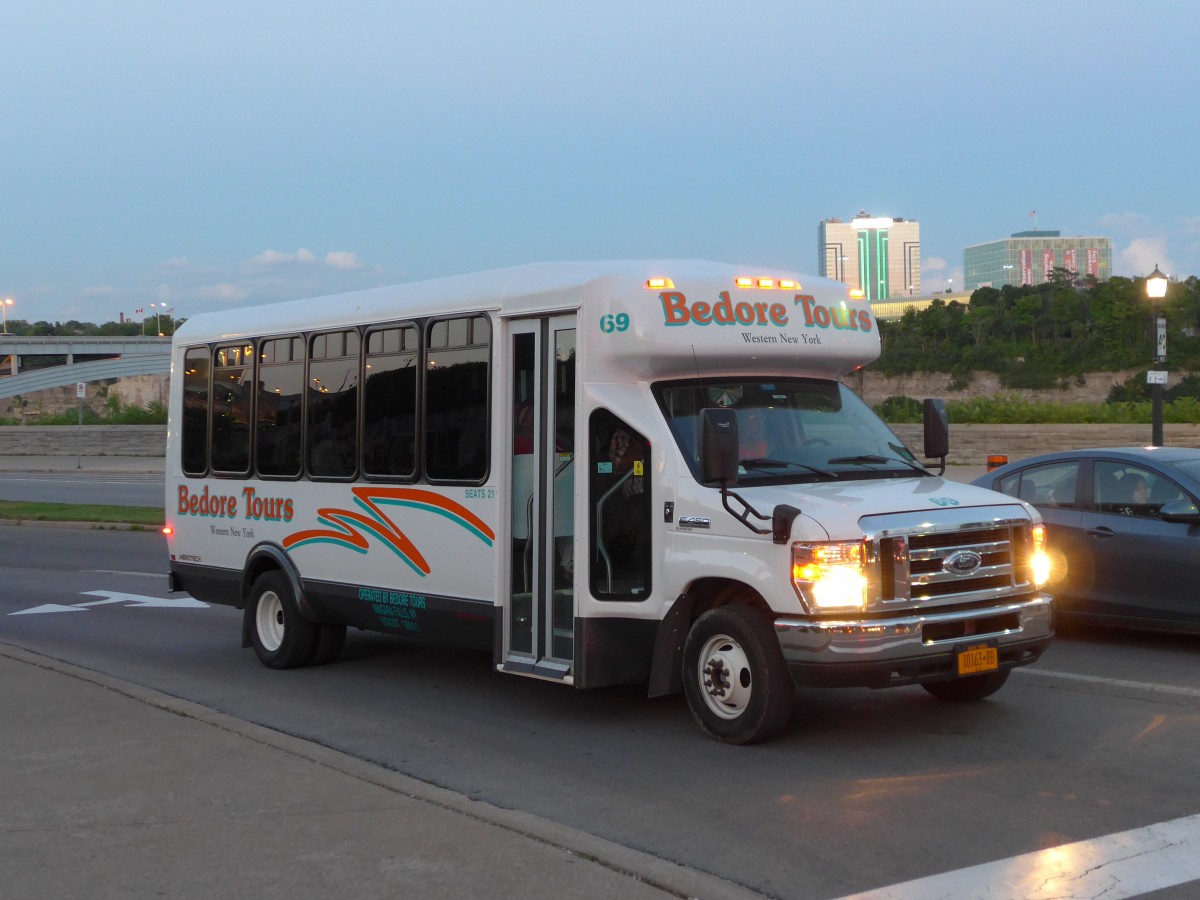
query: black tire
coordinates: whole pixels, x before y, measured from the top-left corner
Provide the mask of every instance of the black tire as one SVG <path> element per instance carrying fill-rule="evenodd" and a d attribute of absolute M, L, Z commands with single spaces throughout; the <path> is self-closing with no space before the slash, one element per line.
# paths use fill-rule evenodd
<path fill-rule="evenodd" d="M 997 692 L 1007 681 L 1011 670 L 1003 670 L 981 675 L 970 676 L 953 680 L 928 683 L 922 685 L 928 693 L 940 700 L 952 702 L 971 702 L 981 700 Z"/>
<path fill-rule="evenodd" d="M 684 649 L 684 692 L 693 716 L 703 731 L 713 739 L 732 744 L 747 744 L 766 740 L 780 732 L 789 723 L 794 705 L 795 688 L 766 614 L 752 607 L 731 605 L 714 608 L 699 617 L 689 630 Z"/>
<path fill-rule="evenodd" d="M 311 662 L 312 665 L 322 665 L 334 662 L 338 659 L 344 647 L 346 639 L 346 625 L 318 625 Z"/>
<path fill-rule="evenodd" d="M 312 659 L 316 643 L 317 627 L 301 615 L 287 578 L 279 570 L 262 574 L 254 583 L 246 609 L 252 645 L 260 661 L 269 668 L 284 669 L 308 665 Z"/>

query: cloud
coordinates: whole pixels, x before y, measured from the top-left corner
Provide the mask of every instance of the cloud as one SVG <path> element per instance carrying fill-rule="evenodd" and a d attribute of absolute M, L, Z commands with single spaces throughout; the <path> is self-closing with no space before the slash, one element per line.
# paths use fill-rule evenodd
<path fill-rule="evenodd" d="M 244 301 L 250 294 L 249 290 L 241 286 L 228 282 L 201 287 L 197 292 L 198 296 L 205 300 L 209 300 L 224 303 L 234 303 Z"/>
<path fill-rule="evenodd" d="M 1165 237 L 1152 237 L 1148 238 L 1135 238 L 1119 253 L 1120 267 L 1115 266 L 1122 273 L 1136 277 L 1150 273 L 1156 265 L 1167 274 L 1178 274 L 1167 252 L 1167 241 Z"/>
<path fill-rule="evenodd" d="M 96 297 L 106 297 L 116 295 L 116 289 L 109 286 L 86 286 L 80 292 L 80 298 L 85 299 Z"/>
<path fill-rule="evenodd" d="M 924 259 L 922 265 L 922 272 L 940 272 L 945 270 L 948 264 L 946 259 L 931 256 Z"/>
<path fill-rule="evenodd" d="M 299 264 L 310 264 L 316 261 L 315 255 L 309 250 L 302 248 L 293 253 L 280 252 L 270 249 L 265 250 L 257 256 L 250 260 L 250 264 L 262 266 L 275 266 Z"/>
<path fill-rule="evenodd" d="M 174 257 L 160 263 L 160 268 L 165 269 L 172 269 L 176 270 L 187 269 L 190 265 L 189 260 L 185 257 Z"/>
<path fill-rule="evenodd" d="M 332 251 L 326 255 L 324 261 L 327 266 L 334 268 L 345 270 L 356 270 L 362 268 L 364 264 L 359 260 L 356 253 L 348 251 Z"/>

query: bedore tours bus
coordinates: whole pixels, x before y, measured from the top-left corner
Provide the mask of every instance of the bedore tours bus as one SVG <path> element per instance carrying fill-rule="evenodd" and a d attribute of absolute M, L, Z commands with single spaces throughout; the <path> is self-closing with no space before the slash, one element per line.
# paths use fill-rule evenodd
<path fill-rule="evenodd" d="M 243 640 L 267 666 L 279 669 L 332 662 L 343 649 L 347 627 L 491 649 L 497 670 L 585 688 L 646 681 L 651 697 L 682 691 L 702 731 L 723 742 L 745 743 L 768 738 L 788 724 L 796 685 L 922 686 L 937 699 L 978 700 L 1001 688 L 1012 668 L 1036 661 L 1053 636 L 1042 525 L 1035 509 L 1017 500 L 933 475 L 840 379 L 877 356 L 880 338 L 869 305 L 838 282 L 714 263 L 680 260 L 538 265 L 194 317 L 174 335 L 166 485 L 171 587 L 209 602 L 244 608 Z M 924 458 L 945 457 L 948 431 L 938 403 L 929 400 Z"/>

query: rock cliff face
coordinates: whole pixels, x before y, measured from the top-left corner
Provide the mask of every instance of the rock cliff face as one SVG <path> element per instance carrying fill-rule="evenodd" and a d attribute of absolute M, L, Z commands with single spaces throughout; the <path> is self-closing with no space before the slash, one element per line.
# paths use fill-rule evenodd
<path fill-rule="evenodd" d="M 137 376 L 87 383 L 87 394 L 83 405 L 98 415 L 103 415 L 110 399 L 115 396 L 124 406 L 145 407 L 154 402 L 166 403 L 169 375 L 163 374 Z M 19 396 L 0 398 L 0 417 L 14 419 L 23 424 L 37 424 L 38 420 L 63 413 L 77 411 L 75 385 L 65 385 Z"/>

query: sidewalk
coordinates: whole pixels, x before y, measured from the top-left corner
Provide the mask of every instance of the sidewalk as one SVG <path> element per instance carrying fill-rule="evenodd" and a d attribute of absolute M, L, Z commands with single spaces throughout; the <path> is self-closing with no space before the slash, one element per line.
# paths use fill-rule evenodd
<path fill-rule="evenodd" d="M 0 870 L 5 898 L 209 897 L 252 896 L 305 900 L 350 894 L 358 898 L 572 898 L 753 897 L 758 895 L 721 880 L 524 813 L 497 808 L 327 748 L 233 718 L 214 710 L 0 642 L 0 798 Z"/>

